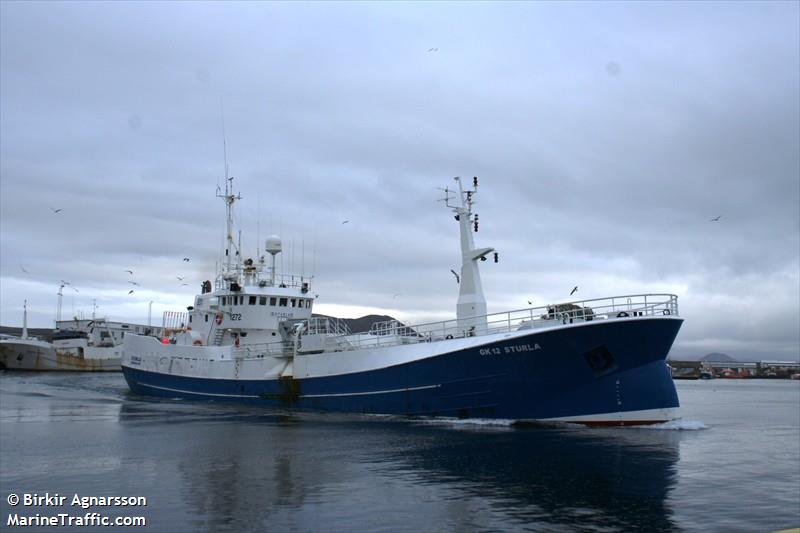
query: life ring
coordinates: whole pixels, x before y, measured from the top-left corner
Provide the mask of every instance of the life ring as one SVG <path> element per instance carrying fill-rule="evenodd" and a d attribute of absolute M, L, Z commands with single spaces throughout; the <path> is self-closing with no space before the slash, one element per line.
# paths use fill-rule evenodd
<path fill-rule="evenodd" d="M 453 335 L 449 334 L 444 337 L 448 340 L 452 340 L 453 339 Z"/>
<path fill-rule="evenodd" d="M 195 339 L 193 343 L 194 346 L 202 346 L 203 344 L 202 340 L 198 339 Z"/>
<path fill-rule="evenodd" d="M 221 325 L 223 321 L 223 313 L 219 312 L 221 313 L 217 313 L 215 318 L 215 322 L 217 325 Z"/>
<path fill-rule="evenodd" d="M 617 314 L 617 317 L 629 317 L 629 314 L 626 312 L 622 311 Z"/>
<path fill-rule="evenodd" d="M 664 309 L 663 311 L 663 315 L 670 315 L 671 313 L 672 312 L 668 309 Z"/>

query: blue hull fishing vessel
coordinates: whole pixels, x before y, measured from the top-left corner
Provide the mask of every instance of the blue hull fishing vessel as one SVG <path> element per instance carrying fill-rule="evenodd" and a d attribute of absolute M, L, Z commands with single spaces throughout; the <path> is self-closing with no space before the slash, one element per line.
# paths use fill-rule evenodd
<path fill-rule="evenodd" d="M 240 197 L 232 193 L 232 178 L 226 180 L 225 200 L 227 219 L 227 243 L 223 264 L 213 284 L 207 280 L 193 305 L 162 338 L 126 335 L 122 366 L 129 387 L 138 394 L 197 400 L 235 401 L 267 406 L 310 410 L 424 416 L 570 422 L 592 425 L 652 424 L 678 418 L 679 400 L 665 359 L 682 324 L 675 295 L 641 294 L 571 302 L 487 315 L 478 264 L 497 254 L 492 248 L 475 248 L 472 233 L 478 229 L 478 216 L 471 211 L 478 181 L 467 191 L 458 177 L 456 190 L 445 189 L 445 202 L 460 226 L 462 261 L 456 320 L 410 325 L 390 321 L 373 324 L 368 332 L 350 332 L 341 320 L 312 316 L 314 297 L 310 293 L 310 279 L 276 272 L 275 257 L 282 251 L 279 237 L 268 237 L 265 248 L 272 258 L 243 259 L 233 239 L 232 206 Z"/>

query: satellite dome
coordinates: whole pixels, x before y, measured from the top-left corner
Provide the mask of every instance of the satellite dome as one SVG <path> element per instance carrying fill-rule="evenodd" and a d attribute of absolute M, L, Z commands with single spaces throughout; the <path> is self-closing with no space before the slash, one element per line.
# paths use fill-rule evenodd
<path fill-rule="evenodd" d="M 270 235 L 266 240 L 265 244 L 265 248 L 267 252 L 274 256 L 282 251 L 282 245 L 280 237 L 276 235 Z"/>

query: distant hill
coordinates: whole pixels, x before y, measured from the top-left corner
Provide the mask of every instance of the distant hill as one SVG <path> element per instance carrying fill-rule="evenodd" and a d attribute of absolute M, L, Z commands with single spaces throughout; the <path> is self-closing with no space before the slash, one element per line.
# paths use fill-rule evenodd
<path fill-rule="evenodd" d="M 351 332 L 356 333 L 369 331 L 373 324 L 377 322 L 383 322 L 392 320 L 396 320 L 395 318 L 387 315 L 368 315 L 358 318 L 351 318 L 338 319 L 346 323 Z M 337 318 L 328 316 L 329 315 L 314 314 L 315 317 L 320 317 Z M 398 321 L 398 323 L 403 324 Z"/>
<path fill-rule="evenodd" d="M 738 360 L 726 354 L 717 352 L 713 352 L 701 357 L 698 361 L 715 362 L 738 362 Z"/>
<path fill-rule="evenodd" d="M 52 340 L 53 329 L 43 328 L 28 328 L 28 336 L 37 338 L 48 342 Z M 22 327 L 14 327 L 0 326 L 0 334 L 11 335 L 19 337 L 22 332 Z"/>
<path fill-rule="evenodd" d="M 678 361 L 686 361 L 709 362 L 740 362 L 740 361 L 726 354 L 718 352 L 713 352 L 702 356 L 693 356 L 689 355 L 677 357 L 678 358 L 670 356 L 668 359 Z"/>

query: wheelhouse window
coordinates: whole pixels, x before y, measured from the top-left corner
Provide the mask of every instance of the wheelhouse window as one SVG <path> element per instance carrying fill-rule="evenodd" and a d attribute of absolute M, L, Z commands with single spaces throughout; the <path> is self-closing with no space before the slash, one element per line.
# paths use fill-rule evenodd
<path fill-rule="evenodd" d="M 222 299 L 222 305 L 227 305 L 227 297 L 223 296 Z"/>
<path fill-rule="evenodd" d="M 279 302 L 279 306 L 286 307 L 288 302 L 287 299 L 288 298 L 280 298 Z"/>
<path fill-rule="evenodd" d="M 269 305 L 272 306 L 276 306 L 277 304 L 277 298 L 275 297 L 270 297 Z"/>
<path fill-rule="evenodd" d="M 291 300 L 290 298 L 291 307 L 296 307 L 296 301 L 293 297 Z"/>
<path fill-rule="evenodd" d="M 261 296 L 260 298 L 259 296 L 259 305 L 265 306 L 267 303 L 267 299 L 265 296 Z"/>
<path fill-rule="evenodd" d="M 208 322 L 208 314 L 205 314 L 205 322 Z"/>
<path fill-rule="evenodd" d="M 249 296 L 249 305 L 256 305 L 257 299 L 257 297 L 255 296 Z"/>

